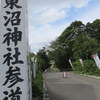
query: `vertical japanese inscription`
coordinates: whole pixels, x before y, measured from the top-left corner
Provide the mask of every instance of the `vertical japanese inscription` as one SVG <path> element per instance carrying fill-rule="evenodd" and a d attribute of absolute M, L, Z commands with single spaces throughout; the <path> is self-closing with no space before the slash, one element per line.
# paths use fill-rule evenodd
<path fill-rule="evenodd" d="M 20 87 L 17 87 L 15 91 L 12 89 L 11 89 L 10 93 L 7 91 L 2 92 L 5 94 L 5 98 L 3 100 L 20 100 L 20 96 L 22 93 L 22 91 L 20 91 Z M 10 98 L 11 99 L 9 99 L 9 98 Z"/>
<path fill-rule="evenodd" d="M 5 0 L 6 4 L 6 6 L 4 8 L 10 7 L 8 8 L 13 9 L 14 7 L 18 8 L 22 8 L 19 4 L 18 6 L 18 1 L 20 0 Z"/>
<path fill-rule="evenodd" d="M 20 9 L 23 7 L 20 5 L 19 4 L 19 0 L 4 0 L 5 4 L 6 5 L 2 8 L 5 9 L 5 15 L 3 16 L 4 20 L 4 23 L 3 24 L 6 30 L 5 34 L 4 32 L 3 35 L 3 39 L 2 44 L 5 45 L 6 45 L 6 53 L 3 54 L 3 60 L 2 64 L 8 67 L 5 73 L 5 80 L 3 84 L 1 85 L 3 86 L 10 89 L 10 91 L 4 90 L 6 91 L 3 91 L 4 96 L 3 100 L 20 100 L 22 93 L 21 87 L 16 84 L 23 82 L 24 80 L 21 76 L 21 69 L 19 65 L 22 64 L 24 64 L 24 61 L 21 59 L 20 58 L 21 54 L 20 49 L 18 46 L 22 40 L 23 34 L 23 33 L 19 28 L 19 27 L 21 23 L 21 13 Z M 11 45 L 13 44 L 14 46 L 12 47 Z M 16 87 L 16 91 L 15 89 Z"/>
<path fill-rule="evenodd" d="M 15 46 L 19 43 L 17 42 L 22 40 L 22 32 L 20 31 L 18 31 L 18 27 L 14 27 L 14 29 L 13 33 L 11 28 L 7 28 L 8 33 L 7 31 L 7 33 L 3 35 L 4 39 L 3 44 L 6 43 L 8 47 L 10 45 L 10 41 L 15 43 L 14 44 Z"/>
<path fill-rule="evenodd" d="M 10 66 L 8 71 L 6 72 L 7 76 L 6 74 L 6 80 L 3 85 L 3 86 L 7 84 L 8 82 L 11 83 L 8 87 L 9 88 L 13 87 L 13 86 L 19 82 L 22 82 L 24 80 L 18 76 L 21 75 L 20 70 L 20 68 L 16 66 L 14 69 L 12 66 Z"/>
<path fill-rule="evenodd" d="M 6 16 L 4 16 L 5 21 L 4 26 L 8 27 L 6 26 L 9 24 L 11 24 L 13 26 L 20 25 L 21 18 L 20 20 L 20 18 L 21 12 L 19 11 L 14 12 L 6 11 L 5 14 L 6 12 Z"/>

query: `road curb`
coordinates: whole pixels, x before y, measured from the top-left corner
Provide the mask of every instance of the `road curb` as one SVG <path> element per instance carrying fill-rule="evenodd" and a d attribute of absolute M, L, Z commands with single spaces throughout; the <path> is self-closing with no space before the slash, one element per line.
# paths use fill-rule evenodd
<path fill-rule="evenodd" d="M 85 76 L 91 78 L 100 79 L 100 77 L 93 76 L 89 75 L 80 74 L 80 75 Z"/>

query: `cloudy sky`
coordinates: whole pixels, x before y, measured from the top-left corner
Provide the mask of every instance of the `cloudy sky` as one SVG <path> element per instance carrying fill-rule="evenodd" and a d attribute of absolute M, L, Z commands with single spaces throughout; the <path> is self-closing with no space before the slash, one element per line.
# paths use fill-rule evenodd
<path fill-rule="evenodd" d="M 62 33 L 66 27 L 72 23 L 73 21 L 78 20 L 82 21 L 85 25 L 88 22 L 92 22 L 96 19 L 100 19 L 100 0 L 28 0 L 28 25 L 29 37 L 29 41 L 30 47 L 32 52 L 36 52 L 43 47 L 47 45 L 52 41 L 56 39 Z"/>

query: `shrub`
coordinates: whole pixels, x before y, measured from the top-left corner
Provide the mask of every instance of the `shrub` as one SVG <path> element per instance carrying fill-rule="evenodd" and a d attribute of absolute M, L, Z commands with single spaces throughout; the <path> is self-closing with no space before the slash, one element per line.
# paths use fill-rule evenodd
<path fill-rule="evenodd" d="M 85 74 L 91 75 L 100 76 L 100 71 L 97 67 L 95 62 L 91 60 L 85 60 L 83 63 L 84 67 L 83 65 L 83 68 L 79 61 L 74 62 L 73 65 L 73 69 L 74 73 Z"/>
<path fill-rule="evenodd" d="M 39 100 L 43 100 L 43 81 L 42 74 L 38 69 L 37 71 L 36 78 L 32 80 L 32 97 L 34 97 L 38 99 Z"/>
<path fill-rule="evenodd" d="M 83 73 L 83 68 L 79 61 L 77 61 L 73 63 L 73 67 L 72 68 L 75 74 L 76 73 Z"/>
<path fill-rule="evenodd" d="M 96 67 L 95 63 L 93 61 L 89 60 L 85 60 L 84 63 L 84 73 L 87 74 L 94 74 Z"/>
<path fill-rule="evenodd" d="M 91 60 L 85 60 L 84 63 L 84 72 L 85 74 L 94 75 L 100 75 L 100 71 L 97 67 L 95 62 Z"/>

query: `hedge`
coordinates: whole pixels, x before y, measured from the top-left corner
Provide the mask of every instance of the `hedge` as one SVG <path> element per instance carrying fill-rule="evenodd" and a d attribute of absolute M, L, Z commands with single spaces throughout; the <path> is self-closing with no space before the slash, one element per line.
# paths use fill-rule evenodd
<path fill-rule="evenodd" d="M 85 74 L 91 75 L 100 76 L 100 71 L 97 67 L 95 62 L 91 60 L 84 60 L 83 65 L 84 65 L 83 68 L 79 61 L 74 62 L 73 65 L 73 69 L 74 73 Z"/>

